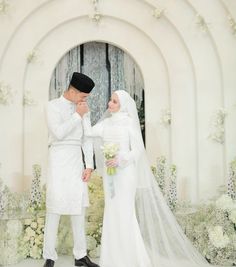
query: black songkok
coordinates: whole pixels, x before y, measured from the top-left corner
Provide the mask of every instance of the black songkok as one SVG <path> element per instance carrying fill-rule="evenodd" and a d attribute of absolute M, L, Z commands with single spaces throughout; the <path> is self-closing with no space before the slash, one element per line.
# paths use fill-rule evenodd
<path fill-rule="evenodd" d="M 93 89 L 95 85 L 92 79 L 87 76 L 84 74 L 76 72 L 74 72 L 71 79 L 70 84 L 72 86 L 76 89 L 82 92 L 86 93 L 90 93 L 92 89 Z"/>

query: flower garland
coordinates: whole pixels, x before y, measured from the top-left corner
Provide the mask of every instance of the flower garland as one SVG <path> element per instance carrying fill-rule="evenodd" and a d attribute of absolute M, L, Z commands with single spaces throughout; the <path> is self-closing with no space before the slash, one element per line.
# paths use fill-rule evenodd
<path fill-rule="evenodd" d="M 164 126 L 166 127 L 170 125 L 171 123 L 171 111 L 168 109 L 165 109 L 161 110 L 161 116 L 160 123 Z"/>
<path fill-rule="evenodd" d="M 10 86 L 4 83 L 5 82 L 0 82 L 0 104 L 5 105 L 7 105 L 11 103 L 13 98 L 13 92 Z"/>
<path fill-rule="evenodd" d="M 210 134 L 209 137 L 212 141 L 222 144 L 224 144 L 225 136 L 224 123 L 225 125 L 225 118 L 227 114 L 225 110 L 222 108 L 220 108 L 213 114 L 211 126 L 212 129 Z"/>
<path fill-rule="evenodd" d="M 177 202 L 177 191 L 176 180 L 177 174 L 176 165 L 171 165 L 170 168 L 170 172 L 169 183 L 167 195 L 167 201 L 168 205 L 173 212 L 176 208 Z"/>
<path fill-rule="evenodd" d="M 9 4 L 7 0 L 1 0 L 0 3 L 0 14 L 6 14 L 9 8 Z"/>
<path fill-rule="evenodd" d="M 196 24 L 204 33 L 207 32 L 209 23 L 206 22 L 204 18 L 204 17 L 199 14 L 196 14 Z"/>
<path fill-rule="evenodd" d="M 42 190 L 40 186 L 41 168 L 41 166 L 37 164 L 34 164 L 33 167 L 33 178 L 31 186 L 30 201 L 28 211 L 30 212 L 34 212 L 42 209 Z"/>
<path fill-rule="evenodd" d="M 233 35 L 236 35 L 236 23 L 232 16 L 229 14 L 228 17 L 228 19 L 231 29 Z"/>
<path fill-rule="evenodd" d="M 26 106 L 31 106 L 36 105 L 37 102 L 34 100 L 32 96 L 30 91 L 25 91 L 24 94 L 23 101 L 23 105 Z"/>
<path fill-rule="evenodd" d="M 99 0 L 92 0 L 93 7 L 94 11 L 93 9 L 93 14 L 88 16 L 90 17 L 89 18 L 96 23 L 99 23 L 100 19 L 101 21 L 102 15 L 99 11 L 98 4 L 99 6 Z"/>
<path fill-rule="evenodd" d="M 154 177 L 155 175 L 158 184 L 164 196 L 165 194 L 165 188 L 166 168 L 166 158 L 163 156 L 157 158 L 157 165 L 156 169 L 154 168 L 153 167 L 154 173 Z"/>
<path fill-rule="evenodd" d="M 229 172 L 228 185 L 227 189 L 227 193 L 232 199 L 236 200 L 236 159 L 235 159 L 230 163 Z"/>
<path fill-rule="evenodd" d="M 31 51 L 28 53 L 28 54 L 26 59 L 28 64 L 32 63 L 36 63 L 38 59 L 38 57 L 39 51 L 35 49 Z"/>
<path fill-rule="evenodd" d="M 164 16 L 165 10 L 166 9 L 158 7 L 154 9 L 152 13 L 153 17 L 157 19 L 159 19 Z"/>

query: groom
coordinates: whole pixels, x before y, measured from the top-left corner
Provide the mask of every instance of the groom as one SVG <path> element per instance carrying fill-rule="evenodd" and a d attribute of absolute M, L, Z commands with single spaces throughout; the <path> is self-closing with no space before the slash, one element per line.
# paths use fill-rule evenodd
<path fill-rule="evenodd" d="M 58 257 L 55 248 L 60 215 L 70 215 L 73 234 L 74 244 L 73 252 L 75 259 L 75 266 L 96 267 L 100 267 L 88 258 L 87 253 L 85 230 L 85 207 L 89 205 L 88 196 L 87 181 L 89 180 L 93 167 L 93 147 L 90 139 L 86 139 L 83 134 L 83 128 L 84 124 L 89 123 L 89 117 L 84 115 L 87 111 L 86 99 L 89 95 L 95 84 L 89 77 L 81 73 L 74 72 L 70 82 L 69 87 L 62 96 L 49 102 L 47 109 L 47 121 L 49 133 L 49 154 L 46 202 L 46 220 L 44 234 L 44 239 L 43 256 L 46 261 L 43 267 L 53 267 Z M 82 150 L 84 155 L 85 169 L 83 163 Z"/>

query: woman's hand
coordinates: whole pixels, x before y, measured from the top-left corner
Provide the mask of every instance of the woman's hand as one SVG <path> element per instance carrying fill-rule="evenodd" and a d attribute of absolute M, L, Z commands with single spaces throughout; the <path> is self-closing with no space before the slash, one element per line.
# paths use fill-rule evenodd
<path fill-rule="evenodd" d="M 106 164 L 107 167 L 117 167 L 118 165 L 118 159 L 115 157 L 114 159 L 106 160 L 105 164 Z"/>
<path fill-rule="evenodd" d="M 88 107 L 87 102 L 83 101 L 85 102 L 79 102 L 76 107 L 76 112 L 80 114 L 81 117 L 83 117 L 83 115 L 89 112 L 89 108 Z"/>

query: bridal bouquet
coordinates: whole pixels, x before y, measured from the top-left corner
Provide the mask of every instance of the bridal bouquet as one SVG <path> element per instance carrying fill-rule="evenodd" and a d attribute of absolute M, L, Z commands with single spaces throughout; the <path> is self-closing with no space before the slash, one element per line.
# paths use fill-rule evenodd
<path fill-rule="evenodd" d="M 106 143 L 102 148 L 105 159 L 108 160 L 114 159 L 117 155 L 118 149 L 119 151 L 119 146 L 117 144 L 111 143 Z M 107 174 L 112 176 L 112 175 L 116 174 L 116 167 L 112 167 L 108 166 L 107 169 Z"/>
<path fill-rule="evenodd" d="M 119 148 L 118 144 L 110 143 L 106 143 L 102 148 L 103 153 L 106 160 L 110 160 L 115 158 L 117 155 L 117 151 L 118 153 Z M 108 182 L 110 190 L 111 198 L 114 197 L 115 193 L 114 186 L 113 175 L 117 174 L 116 173 L 116 168 L 115 166 L 111 167 L 112 166 L 107 166 Z"/>

